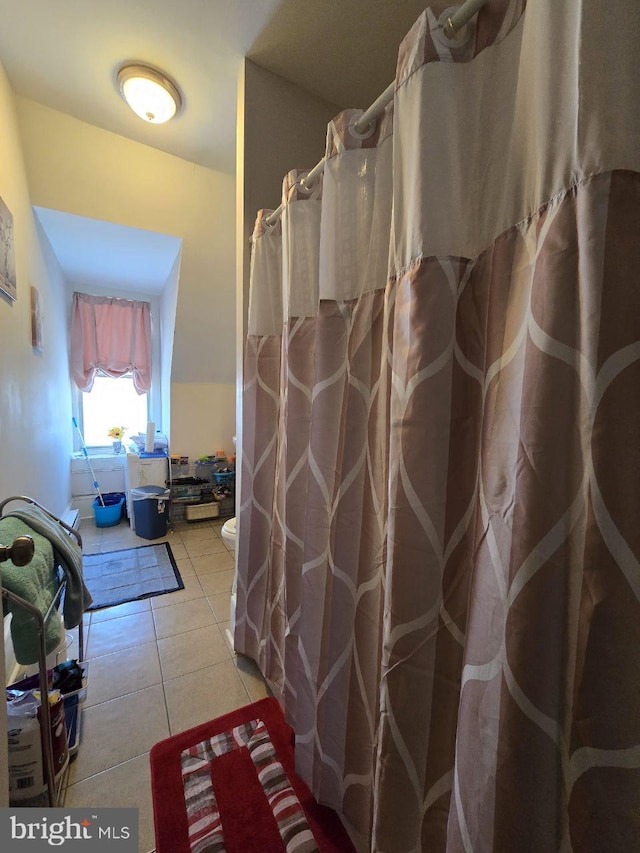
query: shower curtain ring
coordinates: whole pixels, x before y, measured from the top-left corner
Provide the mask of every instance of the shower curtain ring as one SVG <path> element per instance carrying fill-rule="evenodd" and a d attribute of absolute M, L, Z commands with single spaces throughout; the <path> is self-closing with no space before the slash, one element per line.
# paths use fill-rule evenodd
<path fill-rule="evenodd" d="M 377 125 L 377 121 L 374 119 L 370 121 L 362 131 L 358 131 L 356 126 L 358 122 L 364 114 L 361 110 L 358 114 L 354 114 L 348 122 L 348 132 L 355 138 L 361 140 L 365 140 L 371 137 L 375 132 Z"/>
<path fill-rule="evenodd" d="M 275 228 L 278 222 L 278 218 L 273 219 L 272 221 L 268 221 L 271 216 L 275 213 L 275 211 L 271 211 L 264 214 L 260 220 L 260 224 L 265 231 L 269 231 Z M 252 242 L 256 242 L 252 236 Z"/>
<path fill-rule="evenodd" d="M 309 174 L 308 172 L 296 180 L 295 189 L 307 194 L 312 192 L 315 181 L 308 185 L 304 183 Z"/>
<path fill-rule="evenodd" d="M 453 21 L 456 12 L 460 7 L 451 7 L 444 10 L 438 19 L 438 26 L 435 30 L 434 36 L 451 50 L 462 50 L 468 45 L 475 30 L 475 22 L 470 20 L 463 24 L 456 26 Z"/>

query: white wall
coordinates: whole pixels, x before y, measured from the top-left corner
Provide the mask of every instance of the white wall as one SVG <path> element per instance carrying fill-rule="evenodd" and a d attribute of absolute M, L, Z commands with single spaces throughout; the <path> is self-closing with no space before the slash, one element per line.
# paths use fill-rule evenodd
<path fill-rule="evenodd" d="M 46 239 L 42 241 L 32 210 L 13 95 L 3 69 L 0 64 L 0 195 L 13 215 L 18 299 L 15 303 L 0 296 L 0 498 L 15 494 L 29 494 L 57 514 L 64 512 L 70 500 L 69 461 L 72 445 L 71 407 L 68 365 L 68 332 L 64 280 Z M 36 352 L 31 345 L 30 284 L 39 289 L 43 327 L 43 353 Z"/>
<path fill-rule="evenodd" d="M 171 382 L 183 385 L 181 399 L 194 420 L 198 412 L 199 394 L 189 392 L 208 384 L 208 396 L 222 406 L 228 395 L 224 385 L 233 388 L 235 373 L 235 188 L 233 176 L 197 165 L 85 123 L 24 98 L 17 98 L 18 115 L 32 200 L 40 206 L 180 237 L 183 241 L 173 343 Z M 184 453 L 191 443 L 190 422 L 181 417 L 175 424 L 173 403 L 170 426 L 162 425 L 171 435 L 173 452 Z"/>
<path fill-rule="evenodd" d="M 228 457 L 235 452 L 232 439 L 235 434 L 235 386 L 226 384 L 224 385 L 172 383 L 172 426 L 181 434 L 189 437 L 178 451 L 173 443 L 173 452 L 187 455 L 193 460 L 202 455 L 210 455 L 219 449 L 224 449 Z M 197 409 L 193 409 L 193 401 L 197 401 Z"/>
<path fill-rule="evenodd" d="M 178 294 L 180 271 L 181 252 L 179 252 L 165 283 L 160 299 L 161 357 L 161 386 L 163 390 L 161 404 L 161 415 L 158 423 L 162 425 L 170 442 L 171 440 L 171 376 L 175 328 L 175 318 Z"/>
<path fill-rule="evenodd" d="M 13 216 L 17 286 L 17 302 L 0 295 L 0 499 L 19 493 L 30 495 L 58 515 L 68 506 L 70 494 L 71 410 L 67 348 L 68 335 L 64 281 L 46 240 L 41 242 L 29 195 L 13 95 L 3 68 L 0 63 L 0 195 Z M 6 704 L 2 703 L 0 709 L 0 806 L 8 807 L 7 738 L 1 734 L 7 731 Z M 31 284 L 39 290 L 42 313 L 43 351 L 39 354 L 31 347 L 31 321 L 30 288 Z M 0 641 L 0 672 L 5 671 L 4 642 Z"/>

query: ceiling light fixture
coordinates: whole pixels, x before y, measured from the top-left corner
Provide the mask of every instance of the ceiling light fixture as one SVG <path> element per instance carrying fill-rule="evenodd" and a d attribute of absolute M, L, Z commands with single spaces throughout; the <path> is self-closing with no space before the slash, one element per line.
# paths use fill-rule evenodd
<path fill-rule="evenodd" d="M 158 124 L 166 122 L 180 111 L 182 104 L 182 99 L 177 86 L 165 74 L 145 65 L 139 64 L 129 64 L 120 68 L 117 75 L 117 80 L 122 97 L 131 109 L 146 122 Z"/>

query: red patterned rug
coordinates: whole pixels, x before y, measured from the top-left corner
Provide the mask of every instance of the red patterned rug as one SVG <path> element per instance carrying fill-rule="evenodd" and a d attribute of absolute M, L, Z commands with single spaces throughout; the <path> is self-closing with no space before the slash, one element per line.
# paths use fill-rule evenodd
<path fill-rule="evenodd" d="M 267 698 L 158 743 L 151 749 L 151 776 L 157 853 L 286 853 L 354 853 L 354 849 L 336 814 L 316 803 L 307 787 L 294 773 L 293 730 L 287 725 L 277 700 Z"/>

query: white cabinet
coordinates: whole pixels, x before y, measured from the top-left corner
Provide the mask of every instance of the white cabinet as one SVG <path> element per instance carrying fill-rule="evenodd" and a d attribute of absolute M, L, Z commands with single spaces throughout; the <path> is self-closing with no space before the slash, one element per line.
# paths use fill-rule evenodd
<path fill-rule="evenodd" d="M 131 528 L 135 531 L 135 521 L 131 497 L 131 489 L 141 486 L 151 485 L 165 487 L 168 476 L 168 461 L 167 457 L 157 458 L 140 458 L 137 454 L 127 453 L 125 469 L 125 486 L 128 516 Z"/>

